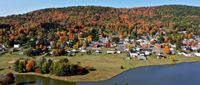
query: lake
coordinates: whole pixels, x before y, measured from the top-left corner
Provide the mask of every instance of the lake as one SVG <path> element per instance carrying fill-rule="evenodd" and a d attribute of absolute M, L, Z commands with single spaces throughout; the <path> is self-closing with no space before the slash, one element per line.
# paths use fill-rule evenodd
<path fill-rule="evenodd" d="M 35 85 L 199 85 L 200 83 L 200 62 L 195 62 L 193 63 L 185 63 L 173 65 L 166 65 L 154 66 L 150 66 L 140 67 L 135 69 L 129 70 L 120 74 L 116 76 L 111 79 L 103 81 L 93 82 L 81 82 L 73 83 L 62 81 L 51 79 L 48 78 L 30 75 L 31 76 L 16 76 L 17 79 L 15 80 L 18 82 L 22 82 L 35 81 Z M 28 84 L 24 84 L 22 85 L 26 85 Z"/>

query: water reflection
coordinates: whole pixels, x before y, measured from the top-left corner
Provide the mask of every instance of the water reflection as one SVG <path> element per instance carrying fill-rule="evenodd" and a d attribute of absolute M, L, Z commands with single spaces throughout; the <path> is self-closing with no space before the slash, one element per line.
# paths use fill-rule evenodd
<path fill-rule="evenodd" d="M 58 80 L 48 78 L 39 76 L 29 75 L 17 75 L 16 78 L 16 84 L 19 85 L 31 85 L 29 84 L 34 85 L 75 85 L 75 83 L 69 82 Z"/>

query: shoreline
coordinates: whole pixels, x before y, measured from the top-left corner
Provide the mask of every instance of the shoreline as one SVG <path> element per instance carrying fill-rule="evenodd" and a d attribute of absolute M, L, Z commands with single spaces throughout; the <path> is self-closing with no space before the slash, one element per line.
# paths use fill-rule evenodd
<path fill-rule="evenodd" d="M 173 65 L 187 63 L 191 63 L 200 62 L 200 60 L 196 60 L 192 61 L 179 61 L 174 64 L 166 63 L 158 64 L 154 64 L 144 65 L 138 66 L 131 68 L 126 69 L 123 71 L 113 76 L 111 76 L 107 78 L 100 79 L 88 80 L 74 80 L 68 79 L 70 80 L 60 79 L 61 77 L 52 75 L 48 74 L 43 74 L 31 72 L 32 73 L 16 73 L 16 72 L 13 74 L 18 75 L 30 75 L 43 77 L 52 79 L 57 80 L 69 82 L 75 83 L 78 82 L 97 82 L 102 81 L 109 80 L 121 74 L 130 70 L 132 70 L 143 67 L 154 66 L 158 66 L 169 65 Z M 69 76 L 63 76 L 66 77 L 71 77 Z M 58 77 L 59 78 L 55 78 L 57 77 Z"/>

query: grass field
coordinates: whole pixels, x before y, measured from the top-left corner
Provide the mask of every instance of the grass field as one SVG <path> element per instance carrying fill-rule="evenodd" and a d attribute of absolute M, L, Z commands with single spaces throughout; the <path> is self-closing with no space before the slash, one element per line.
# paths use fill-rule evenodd
<path fill-rule="evenodd" d="M 149 56 L 147 61 L 137 60 L 139 59 L 134 58 L 130 60 L 127 60 L 127 55 L 126 53 L 118 54 L 107 54 L 103 53 L 101 54 L 95 54 L 89 55 L 83 54 L 79 54 L 73 57 L 69 57 L 67 58 L 71 61 L 69 62 L 75 63 L 80 62 L 82 66 L 91 66 L 96 68 L 96 71 L 92 71 L 89 73 L 85 75 L 70 76 L 64 77 L 60 77 L 52 75 L 46 74 L 45 75 L 41 74 L 35 74 L 36 75 L 49 77 L 55 79 L 70 81 L 97 81 L 109 79 L 127 70 L 138 67 L 152 65 L 159 65 L 170 64 L 171 62 L 169 58 L 165 59 L 156 59 L 155 55 Z M 35 73 L 17 73 L 12 70 L 13 69 L 8 69 L 8 67 L 12 67 L 12 64 L 9 64 L 8 62 L 13 60 L 19 58 L 18 53 L 12 53 L 14 54 L 6 53 L 1 55 L 0 56 L 0 68 L 7 68 L 1 71 L 0 70 L 0 74 L 3 74 L 9 72 L 13 72 L 19 75 L 22 74 L 24 75 L 29 74 L 33 74 Z M 177 57 L 178 60 L 177 63 L 186 62 L 191 62 L 200 61 L 200 57 L 189 57 L 191 58 L 178 56 Z M 67 56 L 61 56 L 59 57 L 47 57 L 56 60 L 54 59 L 59 59 Z M 124 65 L 125 69 L 121 69 L 120 67 Z"/>

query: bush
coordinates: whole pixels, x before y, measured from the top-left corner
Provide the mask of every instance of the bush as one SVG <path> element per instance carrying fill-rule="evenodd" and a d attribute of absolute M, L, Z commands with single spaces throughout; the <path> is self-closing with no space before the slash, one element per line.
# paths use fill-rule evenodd
<path fill-rule="evenodd" d="M 66 53 L 64 49 L 57 49 L 53 50 L 53 55 L 56 56 L 60 56 L 65 54 Z"/>
<path fill-rule="evenodd" d="M 197 52 L 200 53 L 200 49 L 198 49 Z"/>
<path fill-rule="evenodd" d="M 44 74 L 48 74 L 50 71 L 50 69 L 49 69 L 51 65 L 51 63 L 45 62 L 42 64 L 41 71 L 41 73 Z"/>
<path fill-rule="evenodd" d="M 61 63 L 68 63 L 70 61 L 66 58 L 63 58 L 58 61 Z"/>
<path fill-rule="evenodd" d="M 24 60 L 20 60 L 19 63 L 18 68 L 18 72 L 22 73 L 25 72 L 26 72 L 26 61 Z"/>
<path fill-rule="evenodd" d="M 14 71 L 18 72 L 19 70 L 19 60 L 18 60 L 14 63 L 13 68 L 14 66 Z"/>
<path fill-rule="evenodd" d="M 53 64 L 51 66 L 51 72 L 50 70 L 51 74 L 56 74 L 54 75 L 60 76 L 64 75 L 64 72 L 61 71 L 63 71 L 62 68 L 64 68 L 60 66 L 62 65 L 58 62 L 53 62 Z"/>
<path fill-rule="evenodd" d="M 40 68 L 36 68 L 35 71 L 37 73 L 41 73 L 41 72 Z"/>
<path fill-rule="evenodd" d="M 28 50 L 24 53 L 28 56 L 37 56 L 41 54 L 42 52 L 42 50 L 40 49 L 30 49 Z"/>
<path fill-rule="evenodd" d="M 0 85 L 9 85 L 14 83 L 15 82 L 15 78 L 13 73 L 9 73 L 5 75 L 2 75 L 0 78 Z"/>
<path fill-rule="evenodd" d="M 86 53 L 87 55 L 91 55 L 92 54 L 92 50 L 88 50 Z"/>

